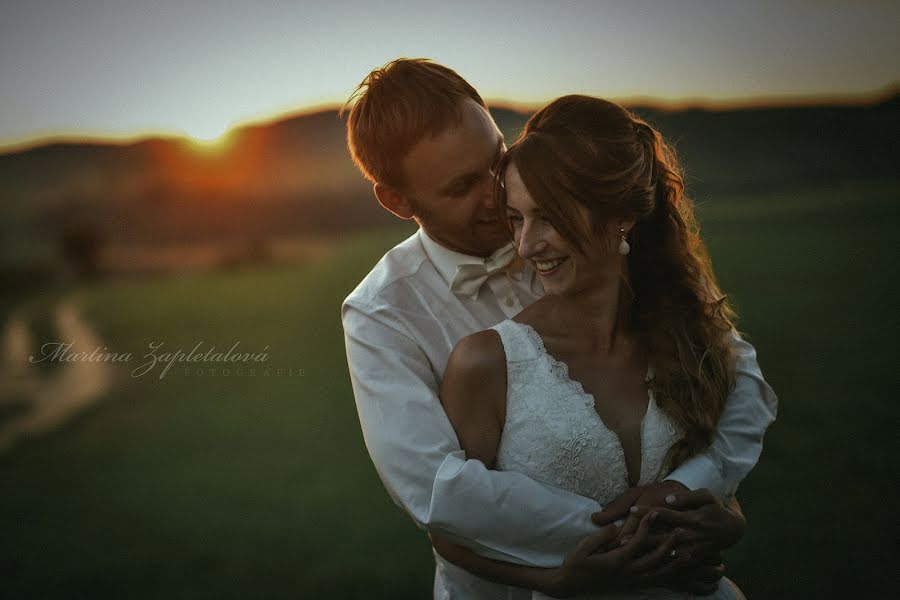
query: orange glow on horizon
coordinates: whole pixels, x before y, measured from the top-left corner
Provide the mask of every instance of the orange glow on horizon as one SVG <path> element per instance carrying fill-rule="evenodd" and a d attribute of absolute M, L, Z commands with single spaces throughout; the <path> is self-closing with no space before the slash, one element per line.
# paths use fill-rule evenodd
<path fill-rule="evenodd" d="M 0 143 L 0 155 L 24 151 L 44 145 L 88 143 L 125 145 L 155 138 L 183 138 L 198 152 L 203 154 L 220 153 L 232 143 L 235 134 L 250 126 L 263 126 L 281 120 L 320 112 L 341 110 L 342 103 L 314 103 L 306 106 L 260 115 L 250 119 L 236 121 L 220 128 L 185 128 L 181 130 L 152 129 L 118 133 L 73 131 L 42 132 L 35 135 Z M 840 95 L 802 96 L 765 96 L 725 99 L 713 99 L 700 97 L 670 98 L 647 96 L 614 96 L 609 98 L 625 106 L 640 106 L 673 111 L 692 109 L 716 111 L 769 108 L 794 108 L 824 106 L 852 106 L 876 104 L 900 94 L 900 84 L 895 84 L 874 92 Z M 485 98 L 489 107 L 508 109 L 524 113 L 531 113 L 553 99 L 535 102 L 514 100 L 494 96 Z"/>
<path fill-rule="evenodd" d="M 160 146 L 154 150 L 156 162 L 176 186 L 191 188 L 208 192 L 241 189 L 258 174 L 263 162 L 262 150 L 265 146 L 266 131 L 262 128 L 249 131 L 230 131 L 221 137 L 211 141 L 201 141 L 191 138 L 183 138 L 181 144 Z"/>

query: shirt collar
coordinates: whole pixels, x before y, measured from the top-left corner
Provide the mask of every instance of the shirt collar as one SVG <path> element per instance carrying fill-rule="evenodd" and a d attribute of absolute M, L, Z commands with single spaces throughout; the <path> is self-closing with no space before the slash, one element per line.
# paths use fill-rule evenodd
<path fill-rule="evenodd" d="M 484 264 L 489 260 L 506 250 L 511 244 L 501 247 L 490 257 L 484 258 L 468 255 L 448 249 L 432 239 L 421 227 L 418 234 L 426 254 L 448 287 L 454 278 L 458 267 L 467 264 Z M 510 269 L 510 273 L 517 279 L 522 278 L 522 268 L 517 269 Z M 522 261 L 518 256 L 515 261 Z"/>

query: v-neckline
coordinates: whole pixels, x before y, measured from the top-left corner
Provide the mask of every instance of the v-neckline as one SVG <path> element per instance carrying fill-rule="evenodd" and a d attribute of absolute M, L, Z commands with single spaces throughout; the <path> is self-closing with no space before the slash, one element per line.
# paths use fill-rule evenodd
<path fill-rule="evenodd" d="M 550 370 L 562 384 L 574 389 L 590 409 L 600 427 L 614 438 L 626 471 L 626 483 L 631 487 L 631 474 L 628 470 L 624 449 L 621 439 L 616 431 L 608 427 L 597 409 L 597 400 L 593 394 L 586 391 L 582 383 L 570 375 L 568 363 L 555 357 L 547 350 L 543 339 L 536 329 L 529 324 L 509 319 L 514 323 L 522 327 L 532 340 L 542 356 L 550 366 Z M 639 485 L 643 474 L 645 456 L 644 447 L 645 427 L 649 413 L 655 406 L 655 398 L 652 390 L 648 385 L 647 392 L 647 402 L 640 424 L 640 471 L 636 479 L 636 485 Z M 644 382 L 648 382 L 653 378 L 653 368 L 649 364 Z"/>

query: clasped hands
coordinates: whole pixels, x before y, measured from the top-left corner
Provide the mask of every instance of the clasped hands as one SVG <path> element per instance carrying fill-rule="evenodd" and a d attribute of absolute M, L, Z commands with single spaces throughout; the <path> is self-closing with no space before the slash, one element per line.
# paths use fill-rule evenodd
<path fill-rule="evenodd" d="M 690 491 L 678 482 L 666 481 L 648 485 L 631 488 L 591 518 L 599 526 L 609 525 L 602 532 L 584 539 L 567 557 L 548 589 L 552 596 L 566 597 L 591 591 L 648 587 L 661 587 L 698 594 L 708 594 L 714 592 L 723 574 L 722 551 L 736 543 L 742 537 L 746 523 L 738 504 L 732 500 L 726 505 L 707 490 Z"/>

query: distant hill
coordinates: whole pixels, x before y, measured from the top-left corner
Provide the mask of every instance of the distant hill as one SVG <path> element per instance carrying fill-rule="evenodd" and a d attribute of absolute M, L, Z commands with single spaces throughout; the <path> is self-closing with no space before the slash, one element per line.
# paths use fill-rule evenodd
<path fill-rule="evenodd" d="M 791 108 L 758 108 L 728 111 L 688 110 L 673 112 L 633 107 L 674 143 L 688 174 L 688 182 L 695 195 L 766 191 L 801 184 L 824 184 L 855 179 L 898 177 L 898 145 L 900 141 L 900 95 L 872 106 L 803 107 Z"/>
<path fill-rule="evenodd" d="M 60 231 L 74 223 L 90 224 L 112 243 L 131 244 L 241 240 L 344 231 L 372 226 L 393 219 L 372 199 L 371 188 L 352 165 L 345 143 L 345 127 L 335 111 L 321 111 L 234 130 L 222 150 L 205 149 L 177 139 L 152 138 L 129 144 L 57 143 L 0 155 L 0 200 L 5 208 L 1 222 L 3 257 L 6 263 L 49 252 Z M 897 177 L 897 145 L 900 138 L 900 96 L 871 106 L 764 108 L 723 111 L 693 109 L 670 111 L 638 106 L 632 107 L 674 141 L 687 170 L 690 190 L 697 198 L 773 189 L 807 183 L 825 183 L 853 179 Z M 512 141 L 529 116 L 506 108 L 493 108 L 494 118 Z"/>

